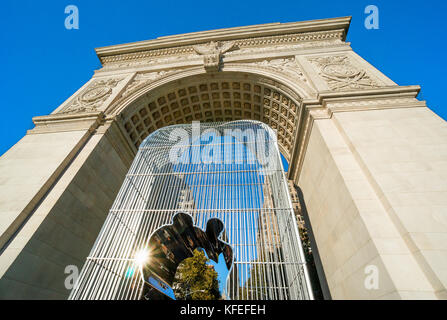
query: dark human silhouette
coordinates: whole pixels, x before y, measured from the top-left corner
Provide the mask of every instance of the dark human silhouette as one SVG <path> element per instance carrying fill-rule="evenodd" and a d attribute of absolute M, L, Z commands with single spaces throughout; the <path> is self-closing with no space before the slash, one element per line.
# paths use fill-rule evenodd
<path fill-rule="evenodd" d="M 233 259 L 233 254 L 231 246 L 218 238 L 224 230 L 224 225 L 222 221 L 216 218 L 209 219 L 205 231 L 193 225 L 193 219 L 188 213 L 180 212 L 173 217 L 173 224 L 162 226 L 153 233 L 149 240 L 148 246 L 150 258 L 147 264 L 143 266 L 141 270 L 143 278 L 145 282 L 144 297 L 147 299 L 160 299 L 160 289 L 154 290 L 154 279 L 158 279 L 159 287 L 172 286 L 178 265 L 184 260 L 188 258 L 193 257 L 195 248 L 203 248 L 210 259 L 218 263 L 218 257 L 222 253 L 228 270 L 230 270 Z"/>

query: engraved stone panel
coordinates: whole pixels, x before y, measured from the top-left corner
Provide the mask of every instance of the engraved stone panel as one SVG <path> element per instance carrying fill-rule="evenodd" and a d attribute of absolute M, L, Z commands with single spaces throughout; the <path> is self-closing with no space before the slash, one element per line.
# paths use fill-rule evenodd
<path fill-rule="evenodd" d="M 111 95 L 113 90 L 123 78 L 116 79 L 116 78 L 109 79 L 101 79 L 95 80 L 85 89 L 78 95 L 64 108 L 57 113 L 66 114 L 73 114 L 87 112 L 97 111 L 102 105 Z"/>
<path fill-rule="evenodd" d="M 330 56 L 311 58 L 308 59 L 311 63 L 317 67 L 319 74 L 327 83 L 330 89 L 334 91 L 338 91 L 354 89 L 376 88 L 380 86 L 380 84 L 363 70 L 354 65 L 348 56 L 342 55 L 337 55 L 335 56 Z"/>

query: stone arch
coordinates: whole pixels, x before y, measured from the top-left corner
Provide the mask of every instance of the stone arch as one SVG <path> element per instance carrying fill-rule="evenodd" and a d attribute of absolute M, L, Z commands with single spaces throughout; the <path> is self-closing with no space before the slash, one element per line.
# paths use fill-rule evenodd
<path fill-rule="evenodd" d="M 437 258 L 445 252 L 444 240 L 447 230 L 440 222 L 439 212 L 446 208 L 447 187 L 441 181 L 445 170 L 445 122 L 428 109 L 426 103 L 417 99 L 420 86 L 399 86 L 355 53 L 346 39 L 351 17 L 311 21 L 258 25 L 163 37 L 151 40 L 96 49 L 102 66 L 86 84 L 51 114 L 33 118 L 35 127 L 0 159 L 1 180 L 5 182 L 0 193 L 0 242 L 0 298 L 65 298 L 68 292 L 64 285 L 64 266 L 77 264 L 85 258 L 98 233 L 135 154 L 138 141 L 148 133 L 150 127 L 142 127 L 134 142 L 130 136 L 150 114 L 137 107 L 148 95 L 168 96 L 170 92 L 161 91 L 178 80 L 186 81 L 189 76 L 210 78 L 230 75 L 248 75 L 253 82 L 274 89 L 297 102 L 293 135 L 285 131 L 285 141 L 294 145 L 291 153 L 280 134 L 279 148 L 289 159 L 289 176 L 302 190 L 319 249 L 331 296 L 337 299 L 445 298 L 447 283 L 445 275 L 446 263 Z M 381 276 L 380 290 L 368 290 L 362 286 L 364 265 L 378 265 Z M 247 108 L 253 118 L 257 113 L 266 121 L 281 122 L 282 116 L 273 117 L 275 98 L 269 99 L 268 115 Z M 174 113 L 161 114 L 162 106 L 157 107 L 164 122 L 186 121 L 188 114 L 195 118 L 194 105 L 191 101 L 191 112 L 169 120 L 163 118 Z M 212 114 L 212 118 L 244 116 L 243 94 L 240 106 L 231 109 L 231 115 Z M 136 113 L 138 121 L 126 130 L 125 125 Z M 402 280 L 402 265 L 406 266 L 408 277 Z M 198 120 L 206 121 L 207 115 L 201 114 Z M 412 166 L 407 156 L 412 155 Z"/>
<path fill-rule="evenodd" d="M 258 120 L 267 124 L 277 132 L 280 151 L 288 161 L 292 161 L 296 140 L 303 114 L 302 103 L 303 96 L 309 95 L 310 87 L 306 85 L 301 87 L 299 81 L 291 87 L 292 81 L 282 78 L 278 80 L 271 77 L 271 72 L 260 71 L 255 73 L 254 68 L 229 67 L 229 71 L 224 71 L 217 73 L 205 73 L 201 70 L 189 70 L 166 77 L 139 88 L 126 97 L 126 95 L 113 106 L 113 111 L 117 116 L 118 122 L 131 145 L 137 150 L 140 143 L 152 132 L 162 127 L 170 125 L 198 121 L 206 122 L 239 120 L 243 119 Z"/>

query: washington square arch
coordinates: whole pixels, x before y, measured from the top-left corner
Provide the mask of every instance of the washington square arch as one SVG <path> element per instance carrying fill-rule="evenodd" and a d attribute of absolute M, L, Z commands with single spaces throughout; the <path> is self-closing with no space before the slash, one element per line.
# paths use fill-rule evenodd
<path fill-rule="evenodd" d="M 84 267 L 122 185 L 136 156 L 148 136 L 170 126 L 215 123 L 250 123 L 274 131 L 279 151 L 289 163 L 285 178 L 296 192 L 296 200 L 286 192 L 288 203 L 297 203 L 309 232 L 320 286 L 326 299 L 447 299 L 447 124 L 417 98 L 420 86 L 399 86 L 354 52 L 346 38 L 351 18 L 339 18 L 291 23 L 275 23 L 168 36 L 145 41 L 95 49 L 102 67 L 94 72 L 93 77 L 52 113 L 33 118 L 34 127 L 0 159 L 0 299 L 68 299 L 71 291 L 66 286 L 66 266 Z M 312 298 L 312 294 L 303 296 L 286 295 L 282 298 Z M 378 283 L 369 283 L 375 274 Z"/>

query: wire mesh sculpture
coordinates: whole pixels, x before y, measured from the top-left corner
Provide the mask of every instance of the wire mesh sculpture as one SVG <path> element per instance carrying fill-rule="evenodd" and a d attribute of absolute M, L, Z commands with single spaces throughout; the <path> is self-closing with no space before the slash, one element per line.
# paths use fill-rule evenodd
<path fill-rule="evenodd" d="M 138 271 L 146 263 L 150 263 L 149 237 L 160 227 L 169 224 L 179 210 L 188 214 L 194 219 L 194 225 L 204 230 L 211 219 L 216 218 L 223 222 L 225 231 L 220 238 L 233 248 L 233 267 L 227 278 L 223 296 L 227 299 L 277 300 L 292 299 L 313 299 L 302 247 L 274 131 L 264 123 L 250 120 L 240 120 L 226 123 L 196 123 L 164 127 L 149 135 L 142 143 L 98 237 L 71 293 L 70 299 L 141 299 L 144 291 L 144 282 Z M 141 252 L 147 252 L 144 258 L 141 262 Z"/>

